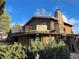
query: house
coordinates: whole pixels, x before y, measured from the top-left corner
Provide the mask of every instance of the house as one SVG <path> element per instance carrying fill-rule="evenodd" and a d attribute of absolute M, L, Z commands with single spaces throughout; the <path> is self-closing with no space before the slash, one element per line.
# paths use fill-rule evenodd
<path fill-rule="evenodd" d="M 51 39 L 61 40 L 59 39 L 64 39 L 65 40 L 67 35 L 73 34 L 72 33 L 72 24 L 70 24 L 67 20 L 67 18 L 63 15 L 59 9 L 58 8 L 55 12 L 55 16 L 54 17 L 52 16 L 34 16 L 25 24 L 24 25 L 21 30 L 20 28 L 18 31 L 12 31 L 14 30 L 10 31 L 13 32 L 9 35 L 11 35 L 10 38 L 17 42 L 21 42 L 23 44 L 29 43 L 31 40 L 38 40 L 43 42 L 47 44 L 51 37 Z"/>

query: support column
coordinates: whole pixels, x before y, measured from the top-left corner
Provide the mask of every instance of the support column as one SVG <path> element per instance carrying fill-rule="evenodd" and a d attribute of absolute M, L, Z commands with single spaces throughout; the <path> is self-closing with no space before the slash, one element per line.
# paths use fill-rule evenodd
<path fill-rule="evenodd" d="M 36 34 L 35 40 L 38 41 L 40 41 L 39 34 Z"/>

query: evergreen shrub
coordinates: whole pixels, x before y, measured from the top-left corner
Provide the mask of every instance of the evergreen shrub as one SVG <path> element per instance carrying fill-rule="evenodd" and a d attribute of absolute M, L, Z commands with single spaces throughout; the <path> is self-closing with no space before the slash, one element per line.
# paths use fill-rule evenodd
<path fill-rule="evenodd" d="M 28 58 L 26 59 L 70 59 L 70 55 L 69 51 L 67 47 L 63 41 L 61 41 L 58 43 L 54 40 L 51 41 L 50 40 L 48 44 L 43 44 L 43 42 L 37 41 L 32 41 L 28 49 L 28 54 L 27 52 Z"/>
<path fill-rule="evenodd" d="M 13 45 L 0 45 L 0 59 L 24 59 L 26 56 L 26 52 L 25 54 L 26 49 L 27 48 L 18 43 L 14 43 Z"/>

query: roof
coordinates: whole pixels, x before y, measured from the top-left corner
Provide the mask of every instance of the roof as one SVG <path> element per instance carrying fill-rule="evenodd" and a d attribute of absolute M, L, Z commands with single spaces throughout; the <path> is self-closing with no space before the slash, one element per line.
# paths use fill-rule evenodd
<path fill-rule="evenodd" d="M 63 14 L 63 21 L 68 24 L 73 25 L 68 21 L 67 16 L 66 18 Z"/>
<path fill-rule="evenodd" d="M 57 21 L 57 18 L 53 16 L 33 16 L 28 22 L 24 24 L 24 26 L 30 22 L 33 18 L 45 18 L 52 19 Z M 72 26 L 72 25 L 64 15 L 63 16 L 63 20 L 65 24 Z"/>
<path fill-rule="evenodd" d="M 25 23 L 24 26 L 30 22 L 33 18 L 43 18 L 46 19 L 44 18 L 56 20 L 58 19 L 52 16 L 34 16 L 29 20 L 27 20 L 29 21 Z"/>
<path fill-rule="evenodd" d="M 58 19 L 52 16 L 33 16 L 33 18 L 46 18 L 53 19 L 57 20 Z"/>

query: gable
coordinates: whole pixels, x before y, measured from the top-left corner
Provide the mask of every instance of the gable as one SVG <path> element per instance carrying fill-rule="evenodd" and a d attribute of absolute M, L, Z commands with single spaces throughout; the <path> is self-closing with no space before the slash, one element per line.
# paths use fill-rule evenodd
<path fill-rule="evenodd" d="M 33 22 L 36 18 L 38 22 L 40 18 L 41 19 L 44 21 L 49 20 L 56 21 L 56 18 L 52 17 L 42 17 L 44 16 L 39 17 L 35 16 L 36 17 L 33 17 L 23 26 L 27 25 L 32 22 Z"/>

